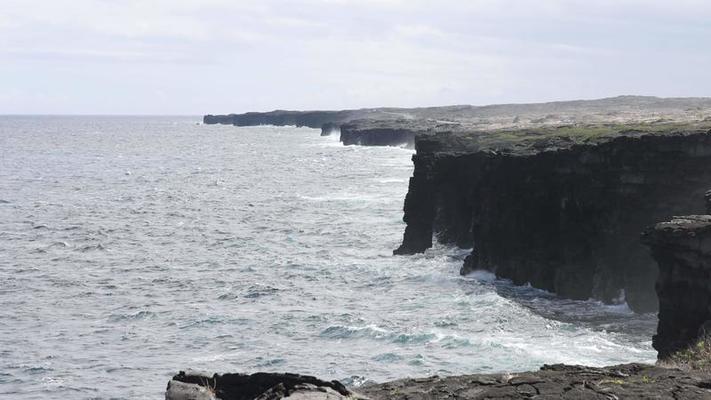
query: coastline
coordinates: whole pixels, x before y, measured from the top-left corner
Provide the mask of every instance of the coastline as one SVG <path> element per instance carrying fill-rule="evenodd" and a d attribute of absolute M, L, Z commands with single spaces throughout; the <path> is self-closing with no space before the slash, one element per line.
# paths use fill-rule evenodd
<path fill-rule="evenodd" d="M 321 127 L 323 136 L 339 130 L 344 145 L 407 145 L 417 149 L 413 159 L 415 169 L 404 205 L 405 234 L 396 255 L 417 254 L 432 246 L 433 240 L 475 250 L 465 259 L 461 274 L 483 269 L 521 285 L 527 284 L 573 299 L 597 299 L 609 304 L 625 300 L 635 312 L 652 312 L 661 304 L 658 332 L 653 341 L 661 362 L 659 366 L 632 364 L 599 368 L 561 365 L 543 366 L 540 371 L 509 375 L 496 374 L 406 379 L 358 388 L 367 398 L 647 398 L 654 395 L 694 399 L 711 397 L 711 384 L 707 371 L 680 369 L 661 365 L 711 332 L 711 215 L 672 216 L 705 213 L 703 200 L 711 175 L 711 99 L 663 99 L 625 96 L 591 101 L 481 107 L 463 106 L 420 109 L 376 109 L 329 112 L 277 112 L 205 117 L 205 123 L 298 125 Z M 308 386 L 301 392 L 260 393 L 261 398 L 335 398 L 353 394 L 333 393 Z"/>

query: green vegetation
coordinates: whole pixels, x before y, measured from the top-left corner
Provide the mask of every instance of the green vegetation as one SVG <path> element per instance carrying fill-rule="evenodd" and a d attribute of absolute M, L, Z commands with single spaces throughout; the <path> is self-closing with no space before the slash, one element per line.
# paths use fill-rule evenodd
<path fill-rule="evenodd" d="M 707 335 L 695 344 L 688 347 L 687 349 L 681 350 L 667 358 L 659 362 L 660 365 L 670 367 L 675 367 L 687 370 L 693 370 L 711 372 L 711 335 Z"/>
<path fill-rule="evenodd" d="M 593 144 L 598 143 L 621 136 L 636 137 L 651 135 L 670 135 L 685 134 L 683 135 L 706 133 L 711 129 L 711 124 L 695 122 L 655 122 L 643 123 L 578 124 L 537 127 L 504 128 L 500 129 L 464 132 L 465 135 L 475 139 L 481 149 L 530 149 L 536 152 L 544 148 L 565 148 L 575 144 Z"/>

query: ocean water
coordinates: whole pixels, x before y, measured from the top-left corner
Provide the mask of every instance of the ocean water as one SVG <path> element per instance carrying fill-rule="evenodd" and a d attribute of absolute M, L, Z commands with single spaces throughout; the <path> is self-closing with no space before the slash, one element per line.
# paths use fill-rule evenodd
<path fill-rule="evenodd" d="M 412 171 L 411 150 L 394 147 L 341 146 L 337 137 L 319 137 L 319 131 L 307 128 L 206 126 L 196 117 L 8 117 L 0 117 L 0 398 L 15 399 L 150 399 L 162 398 L 168 378 L 181 369 L 227 372 L 286 371 L 310 374 L 355 385 L 404 377 L 530 370 L 549 362 L 600 365 L 655 360 L 651 339 L 657 319 L 652 315 L 634 315 L 624 306 L 606 306 L 593 301 L 568 301 L 529 287 L 517 287 L 481 271 L 463 278 L 457 274 L 466 250 L 440 246 L 416 256 L 391 256 L 403 235 L 402 205 Z"/>

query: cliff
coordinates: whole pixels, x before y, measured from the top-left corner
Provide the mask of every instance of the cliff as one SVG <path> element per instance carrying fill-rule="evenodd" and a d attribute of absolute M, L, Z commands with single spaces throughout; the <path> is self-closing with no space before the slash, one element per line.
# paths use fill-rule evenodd
<path fill-rule="evenodd" d="M 658 123 L 552 127 L 506 130 L 473 131 L 461 126 L 418 135 L 416 139 L 415 169 L 404 205 L 405 232 L 403 242 L 394 254 L 410 254 L 423 251 L 432 245 L 433 233 L 438 241 L 473 248 L 462 269 L 462 274 L 477 269 L 487 269 L 518 284 L 527 284 L 575 299 L 597 298 L 609 303 L 625 299 L 631 308 L 642 313 L 658 308 L 654 289 L 657 267 L 637 238 L 644 227 L 679 213 L 703 211 L 702 197 L 711 179 L 711 124 L 705 122 L 669 123 Z"/>
<path fill-rule="evenodd" d="M 463 105 L 413 108 L 392 108 L 386 107 L 331 111 L 294 111 L 278 110 L 267 112 L 250 112 L 242 114 L 207 115 L 202 118 L 205 124 L 227 124 L 239 126 L 268 125 L 287 125 L 306 126 L 319 129 L 326 123 L 339 125 L 358 120 L 389 122 L 396 120 L 408 122 L 414 120 L 436 122 L 458 123 L 480 128 L 493 129 L 518 127 L 549 126 L 568 124 L 619 123 L 630 121 L 647 122 L 658 121 L 662 119 L 670 120 L 711 118 L 711 98 L 661 98 L 645 96 L 619 96 L 611 98 L 526 104 L 510 104 L 479 106 Z"/>
<path fill-rule="evenodd" d="M 251 375 L 233 374 L 206 376 L 181 373 L 175 376 L 168 386 L 165 400 L 206 400 L 218 398 L 224 400 L 323 400 L 354 399 L 388 400 L 405 399 L 415 400 L 446 399 L 606 399 L 707 399 L 711 397 L 711 380 L 708 375 L 697 373 L 638 364 L 629 364 L 602 368 L 560 365 L 548 365 L 535 372 L 508 374 L 471 375 L 407 379 L 349 389 L 336 381 L 323 381 L 313 377 L 290 374 L 278 374 L 260 373 Z"/>
<path fill-rule="evenodd" d="M 474 249 L 460 272 L 487 269 L 520 285 L 525 283 L 575 299 L 597 298 L 608 303 L 626 301 L 632 309 L 641 313 L 658 309 L 654 285 L 658 268 L 637 238 L 644 227 L 678 214 L 703 212 L 700 198 L 711 176 L 711 99 L 621 96 L 607 99 L 529 104 L 411 108 L 381 108 L 337 111 L 280 111 L 205 117 L 205 123 L 227 123 L 241 126 L 264 124 L 320 127 L 324 135 L 340 131 L 340 140 L 347 145 L 402 145 L 417 148 L 413 160 L 415 167 L 404 206 L 405 231 L 403 241 L 394 254 L 413 254 L 431 248 L 433 240 Z"/>
<path fill-rule="evenodd" d="M 659 357 L 663 359 L 694 344 L 704 336 L 711 335 L 711 215 L 693 215 L 681 217 L 675 217 L 669 221 L 657 224 L 644 231 L 642 238 L 643 242 L 650 246 L 652 254 L 659 266 L 660 273 L 656 288 L 659 298 L 659 323 L 657 333 L 653 340 L 653 346 L 659 353 Z"/>
<path fill-rule="evenodd" d="M 250 112 L 242 114 L 216 115 L 207 115 L 203 117 L 203 123 L 208 124 L 224 124 L 238 126 L 250 126 L 267 125 L 307 127 L 320 129 L 325 123 L 338 124 L 353 119 L 355 115 L 361 115 L 355 110 L 331 111 L 292 111 L 277 110 L 263 113 L 255 112 Z"/>

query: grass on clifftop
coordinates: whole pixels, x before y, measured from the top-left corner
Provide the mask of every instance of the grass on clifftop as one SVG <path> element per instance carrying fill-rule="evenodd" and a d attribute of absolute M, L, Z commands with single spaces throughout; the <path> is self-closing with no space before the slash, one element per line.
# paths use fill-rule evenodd
<path fill-rule="evenodd" d="M 501 150 L 507 148 L 518 148 L 519 152 L 531 151 L 537 152 L 542 148 L 564 148 L 577 144 L 592 144 L 616 138 L 621 136 L 638 137 L 649 135 L 667 135 L 704 133 L 711 129 L 711 124 L 694 122 L 662 122 L 654 122 L 650 123 L 633 123 L 582 125 L 567 125 L 536 127 L 504 128 L 474 133 L 480 149 L 492 149 Z"/>
<path fill-rule="evenodd" d="M 583 125 L 566 125 L 547 127 L 543 127 L 523 128 L 510 130 L 502 129 L 500 132 L 504 134 L 508 133 L 512 137 L 523 138 L 532 137 L 548 137 L 561 136 L 579 140 L 592 139 L 602 137 L 613 137 L 621 135 L 652 135 L 667 134 L 675 132 L 686 132 L 709 129 L 711 125 L 707 124 L 676 122 L 652 122 L 648 123 L 627 123 Z"/>
<path fill-rule="evenodd" d="M 660 361 L 659 364 L 666 367 L 674 367 L 686 370 L 693 370 L 698 371 L 711 372 L 711 335 L 707 335 L 695 344 L 688 347 L 687 349 L 681 350 L 665 359 Z"/>

